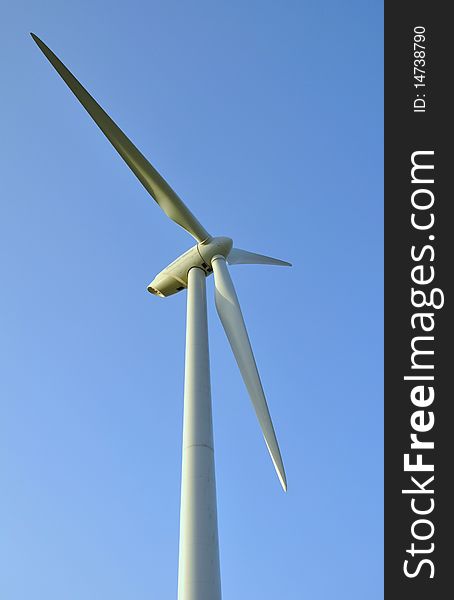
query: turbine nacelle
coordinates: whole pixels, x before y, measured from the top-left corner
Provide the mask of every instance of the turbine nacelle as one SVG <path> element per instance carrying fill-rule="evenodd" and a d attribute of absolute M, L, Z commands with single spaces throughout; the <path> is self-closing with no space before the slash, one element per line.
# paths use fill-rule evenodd
<path fill-rule="evenodd" d="M 209 239 L 194 246 L 180 256 L 157 275 L 147 288 L 150 293 L 162 297 L 166 297 L 174 294 L 188 287 L 188 274 L 190 269 L 196 267 L 201 269 L 205 272 L 207 276 L 213 272 L 211 262 L 214 256 L 219 255 L 227 258 L 232 249 L 233 243 L 232 239 L 225 237 L 208 238 Z"/>

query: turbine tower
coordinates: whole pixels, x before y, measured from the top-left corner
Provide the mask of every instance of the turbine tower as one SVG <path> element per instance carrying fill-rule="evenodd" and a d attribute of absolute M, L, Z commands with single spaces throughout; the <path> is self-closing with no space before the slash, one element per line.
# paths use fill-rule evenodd
<path fill-rule="evenodd" d="M 278 444 L 249 339 L 234 286 L 226 264 L 256 264 L 290 266 L 287 262 L 236 248 L 230 238 L 211 236 L 162 177 L 50 49 L 35 35 L 31 34 L 37 45 L 129 167 L 166 215 L 193 236 L 197 243 L 159 273 L 146 289 L 155 296 L 166 297 L 187 289 L 187 308 L 183 435 L 178 588 L 178 600 L 221 600 L 221 592 L 213 438 L 205 280 L 210 274 L 214 274 L 216 308 L 255 410 L 271 458 L 283 489 L 287 489 L 286 477 Z"/>

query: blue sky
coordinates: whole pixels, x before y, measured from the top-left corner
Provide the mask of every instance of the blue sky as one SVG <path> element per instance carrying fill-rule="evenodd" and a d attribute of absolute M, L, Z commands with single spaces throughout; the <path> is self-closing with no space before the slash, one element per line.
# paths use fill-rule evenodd
<path fill-rule="evenodd" d="M 229 346 L 214 309 L 212 279 L 208 280 L 210 340 L 223 598 L 375 600 L 382 597 L 382 498 L 383 122 L 383 13 L 381 1 L 192 2 L 118 1 L 18 2 L 3 7 L 1 25 L 2 110 L 0 252 L 2 279 L 0 357 L 0 595 L 6 600 L 176 599 L 184 353 L 185 293 L 163 300 L 145 291 L 155 274 L 191 245 L 193 239 L 164 216 L 83 110 L 27 34 L 37 33 L 74 73 L 180 195 L 211 233 L 231 236 L 239 247 L 292 261 L 293 269 L 240 265 L 231 269 L 265 388 L 286 467 L 289 491 L 282 493 Z"/>

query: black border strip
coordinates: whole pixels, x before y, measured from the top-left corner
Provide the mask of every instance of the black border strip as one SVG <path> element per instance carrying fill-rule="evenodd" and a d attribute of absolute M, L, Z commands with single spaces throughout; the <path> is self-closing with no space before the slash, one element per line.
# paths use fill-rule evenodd
<path fill-rule="evenodd" d="M 450 379 L 453 375 L 452 283 L 454 268 L 454 225 L 449 217 L 454 200 L 451 188 L 454 183 L 450 138 L 452 134 L 452 111 L 448 88 L 452 86 L 452 68 L 449 63 L 454 29 L 447 15 L 449 4 L 405 0 L 385 3 L 385 599 L 445 599 L 452 594 L 451 576 L 453 520 L 450 513 L 454 502 L 450 492 L 454 478 L 454 421 L 450 418 L 454 401 Z M 425 469 L 433 465 L 434 470 L 404 471 L 404 454 L 412 465 L 421 461 Z M 434 448 L 411 448 L 411 433 L 418 442 L 434 443 Z M 415 27 L 424 28 L 424 41 L 417 37 L 424 49 L 415 48 Z M 424 72 L 424 78 L 414 79 L 414 61 L 424 58 L 425 63 L 416 63 Z M 414 169 L 412 182 L 412 156 L 417 164 L 433 165 L 434 169 Z M 429 305 L 431 292 L 434 305 L 444 303 L 442 307 L 427 306 L 417 307 L 427 297 Z M 415 225 L 427 227 L 433 214 L 434 224 L 426 229 L 418 229 L 411 221 L 412 212 Z M 434 377 L 417 381 L 403 377 Z M 428 205 L 424 210 L 411 205 L 415 204 Z M 433 387 L 434 398 L 430 404 L 430 387 Z M 434 154 L 413 154 L 422 151 Z M 417 353 L 423 350 L 434 354 Z M 414 316 L 422 313 L 432 316 Z"/>

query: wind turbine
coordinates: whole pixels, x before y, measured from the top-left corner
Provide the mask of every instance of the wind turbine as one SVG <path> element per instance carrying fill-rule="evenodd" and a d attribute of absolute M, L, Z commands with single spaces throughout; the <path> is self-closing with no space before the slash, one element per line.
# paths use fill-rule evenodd
<path fill-rule="evenodd" d="M 212 420 L 205 278 L 214 273 L 216 308 L 255 410 L 271 458 L 283 489 L 287 490 L 286 476 L 274 429 L 235 289 L 226 264 L 256 264 L 290 266 L 287 262 L 235 248 L 231 238 L 211 236 L 162 177 L 57 57 L 33 32 L 32 37 L 40 49 L 120 155 L 167 216 L 193 236 L 197 243 L 159 273 L 147 288 L 150 293 L 164 298 L 187 288 L 187 309 L 184 404 L 178 593 L 178 600 L 221 600 L 221 592 Z"/>

